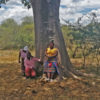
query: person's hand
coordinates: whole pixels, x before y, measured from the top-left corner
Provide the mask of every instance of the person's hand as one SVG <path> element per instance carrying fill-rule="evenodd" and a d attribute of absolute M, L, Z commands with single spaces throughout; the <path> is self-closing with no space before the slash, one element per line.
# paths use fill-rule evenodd
<path fill-rule="evenodd" d="M 39 59 L 38 61 L 40 62 L 42 60 Z"/>
<path fill-rule="evenodd" d="M 42 65 L 43 65 L 43 61 L 38 62 Z"/>

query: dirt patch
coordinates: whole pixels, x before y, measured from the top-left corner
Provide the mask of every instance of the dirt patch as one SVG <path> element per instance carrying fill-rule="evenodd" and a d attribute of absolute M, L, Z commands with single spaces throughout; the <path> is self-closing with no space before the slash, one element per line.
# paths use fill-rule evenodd
<path fill-rule="evenodd" d="M 17 63 L 6 63 L 4 64 L 0 64 L 0 100 L 99 100 L 100 96 L 100 80 L 90 79 L 84 79 L 84 82 L 69 78 L 60 82 L 52 82 L 54 83 L 42 82 L 41 83 L 40 78 L 34 79 L 25 79 L 25 77 L 21 76 L 20 67 L 21 66 Z"/>

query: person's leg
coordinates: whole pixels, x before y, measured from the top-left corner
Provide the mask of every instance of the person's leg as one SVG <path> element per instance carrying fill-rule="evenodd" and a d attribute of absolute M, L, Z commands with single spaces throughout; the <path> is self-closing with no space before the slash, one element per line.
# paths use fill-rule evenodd
<path fill-rule="evenodd" d="M 34 78 L 36 75 L 36 73 L 34 69 L 31 69 L 31 78 Z"/>
<path fill-rule="evenodd" d="M 50 81 L 50 72 L 47 73 L 47 77 Z"/>
<path fill-rule="evenodd" d="M 28 68 L 25 68 L 25 72 L 26 78 L 29 78 L 31 76 L 30 72 L 30 68 L 26 67 Z"/>
<path fill-rule="evenodd" d="M 47 82 L 49 80 L 49 76 L 50 76 L 48 72 L 48 61 L 46 61 L 44 62 L 44 66 L 43 75 L 46 77 L 44 77 Z"/>
<path fill-rule="evenodd" d="M 47 72 L 45 72 L 46 79 L 48 77 L 47 74 Z"/>
<path fill-rule="evenodd" d="M 54 75 L 54 72 L 51 72 L 50 75 L 50 79 L 53 79 Z"/>
<path fill-rule="evenodd" d="M 54 74 L 54 72 L 51 72 L 50 75 L 50 82 L 53 82 Z"/>
<path fill-rule="evenodd" d="M 23 76 L 25 76 L 25 68 L 24 63 L 24 59 L 22 59 L 21 66 L 21 68 Z"/>
<path fill-rule="evenodd" d="M 50 80 L 52 83 L 53 80 L 55 71 L 56 71 L 54 63 L 52 63 L 52 65 L 50 69 L 51 69 L 50 72 Z"/>

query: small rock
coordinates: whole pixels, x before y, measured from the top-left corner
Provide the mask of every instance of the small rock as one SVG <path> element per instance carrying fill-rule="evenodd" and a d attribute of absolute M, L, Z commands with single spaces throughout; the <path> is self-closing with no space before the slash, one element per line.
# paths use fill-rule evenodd
<path fill-rule="evenodd" d="M 37 94 L 37 91 L 33 90 L 32 89 L 32 94 Z"/>
<path fill-rule="evenodd" d="M 93 87 L 96 83 L 94 82 L 92 82 Z"/>

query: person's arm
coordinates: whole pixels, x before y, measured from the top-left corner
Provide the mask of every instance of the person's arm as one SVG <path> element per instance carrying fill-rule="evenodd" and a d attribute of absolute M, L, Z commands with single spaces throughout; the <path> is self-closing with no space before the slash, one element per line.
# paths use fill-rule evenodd
<path fill-rule="evenodd" d="M 21 55 L 21 51 L 20 50 L 19 55 L 18 61 L 20 64 L 21 60 L 20 62 Z"/>
<path fill-rule="evenodd" d="M 26 57 L 24 60 L 24 65 L 25 67 L 29 65 L 27 65 Z"/>
<path fill-rule="evenodd" d="M 47 52 L 47 48 L 45 51 L 45 56 L 48 57 Z"/>
<path fill-rule="evenodd" d="M 40 60 L 42 59 L 39 59 L 35 57 L 34 56 L 34 61 L 36 61 L 40 63 L 42 65 L 43 65 L 43 61 Z"/>
<path fill-rule="evenodd" d="M 34 57 L 34 60 L 39 62 L 42 61 L 38 58 Z"/>

